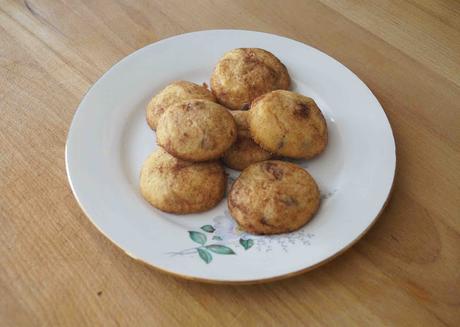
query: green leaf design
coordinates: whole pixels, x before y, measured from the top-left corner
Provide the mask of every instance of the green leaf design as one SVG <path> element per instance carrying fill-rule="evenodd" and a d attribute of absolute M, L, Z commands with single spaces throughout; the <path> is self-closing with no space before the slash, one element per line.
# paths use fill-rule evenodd
<path fill-rule="evenodd" d="M 245 250 L 247 250 L 253 246 L 254 245 L 254 241 L 251 239 L 244 239 L 242 237 L 239 241 L 239 243 L 243 246 Z"/>
<path fill-rule="evenodd" d="M 200 244 L 203 245 L 207 242 L 207 238 L 206 235 L 200 232 L 193 231 L 189 231 L 189 235 L 191 239 L 195 242 Z"/>
<path fill-rule="evenodd" d="M 235 252 L 230 248 L 226 246 L 217 244 L 210 244 L 212 245 L 207 245 L 206 248 L 207 249 L 213 252 L 218 254 L 231 255 L 235 254 Z"/>
<path fill-rule="evenodd" d="M 223 239 L 219 236 L 213 236 L 212 238 L 213 240 L 217 240 L 221 241 Z"/>
<path fill-rule="evenodd" d="M 209 233 L 213 233 L 215 230 L 215 228 L 211 225 L 205 225 L 201 227 L 202 230 Z"/>
<path fill-rule="evenodd" d="M 198 253 L 201 259 L 207 264 L 209 264 L 212 260 L 212 256 L 210 252 L 202 248 L 197 248 Z"/>

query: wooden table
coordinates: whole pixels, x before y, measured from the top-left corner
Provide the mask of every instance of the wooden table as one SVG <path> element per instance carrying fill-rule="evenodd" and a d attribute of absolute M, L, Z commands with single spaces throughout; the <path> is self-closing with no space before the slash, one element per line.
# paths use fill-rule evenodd
<path fill-rule="evenodd" d="M 139 1 L 1 0 L 0 6 L 0 326 L 103 326 L 119 325 L 180 326 L 252 326 L 344 326 L 351 325 L 460 326 L 460 3 L 453 0 L 367 1 L 322 0 L 318 1 Z M 385 109 L 393 128 L 397 145 L 398 166 L 393 195 L 387 209 L 369 233 L 349 251 L 321 268 L 290 279 L 261 285 L 243 286 L 208 285 L 176 279 L 134 261 L 113 245 L 86 218 L 74 199 L 67 181 L 64 162 L 66 135 L 73 115 L 84 94 L 97 79 L 116 62 L 136 49 L 166 37 L 190 31 L 216 28 L 233 28 L 257 30 L 284 35 L 309 44 L 333 56 L 353 70 L 373 91 Z"/>

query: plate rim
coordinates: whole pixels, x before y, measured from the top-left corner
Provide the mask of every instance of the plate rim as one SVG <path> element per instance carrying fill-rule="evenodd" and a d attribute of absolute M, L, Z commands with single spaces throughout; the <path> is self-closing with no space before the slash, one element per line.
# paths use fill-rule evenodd
<path fill-rule="evenodd" d="M 212 284 L 243 285 L 258 284 L 276 281 L 296 276 L 315 269 L 333 260 L 344 253 L 352 247 L 372 228 L 383 213 L 393 193 L 398 163 L 397 159 L 396 142 L 393 130 L 387 115 L 380 102 L 370 88 L 347 66 L 328 54 L 310 45 L 296 39 L 273 33 L 262 32 L 257 30 L 235 29 L 203 29 L 184 33 L 171 35 L 148 44 L 132 52 L 118 61 L 105 71 L 88 89 L 82 97 L 73 115 L 67 134 L 65 146 L 65 164 L 67 179 L 74 197 L 80 208 L 91 223 L 96 229 L 114 245 L 132 259 L 159 272 L 187 280 Z M 161 267 L 148 262 L 128 252 L 109 236 L 98 226 L 93 218 L 86 211 L 76 191 L 72 180 L 68 157 L 69 153 L 69 145 L 72 129 L 82 103 L 90 91 L 115 67 L 121 64 L 130 57 L 150 46 L 154 44 L 162 43 L 175 38 L 189 35 L 202 33 L 203 32 L 243 32 L 258 33 L 267 36 L 274 36 L 309 47 L 319 52 L 330 60 L 334 61 L 342 66 L 358 80 L 370 93 L 375 99 L 386 118 L 393 142 L 394 154 L 394 164 L 391 183 L 387 196 L 379 211 L 366 228 L 353 240 L 343 248 L 313 265 L 294 271 L 271 277 L 240 280 L 218 279 L 212 279 L 183 274 L 170 270 Z"/>

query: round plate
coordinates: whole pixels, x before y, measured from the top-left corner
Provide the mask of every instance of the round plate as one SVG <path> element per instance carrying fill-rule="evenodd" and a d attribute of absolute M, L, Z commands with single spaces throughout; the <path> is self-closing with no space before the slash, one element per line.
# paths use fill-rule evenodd
<path fill-rule="evenodd" d="M 277 279 L 311 269 L 341 253 L 359 239 L 375 221 L 385 204 L 392 186 L 396 165 L 395 144 L 390 125 L 380 104 L 362 81 L 344 66 L 324 53 L 302 43 L 283 37 L 258 32 L 235 30 L 211 30 L 185 34 L 166 39 L 147 46 L 128 56 L 115 65 L 96 82 L 83 99 L 72 122 L 66 146 L 66 166 L 69 180 L 74 194 L 85 213 L 102 233 L 132 257 L 167 272 L 187 278 L 211 282 L 244 283 Z M 211 210 L 203 213 L 178 216 L 159 211 L 144 201 L 139 191 L 139 174 L 143 162 L 156 147 L 155 135 L 148 127 L 145 120 L 145 107 L 151 97 L 170 82 L 181 79 L 199 83 L 208 82 L 214 65 L 226 51 L 240 47 L 255 47 L 265 49 L 275 54 L 287 67 L 293 82 L 293 90 L 315 99 L 327 119 L 330 142 L 325 152 L 314 160 L 296 162 L 309 171 L 318 183 L 322 194 L 321 208 L 311 222 L 296 232 L 273 236 L 255 236 L 240 231 L 229 214 L 225 200 Z M 229 170 L 229 184 L 237 177 L 238 172 Z"/>

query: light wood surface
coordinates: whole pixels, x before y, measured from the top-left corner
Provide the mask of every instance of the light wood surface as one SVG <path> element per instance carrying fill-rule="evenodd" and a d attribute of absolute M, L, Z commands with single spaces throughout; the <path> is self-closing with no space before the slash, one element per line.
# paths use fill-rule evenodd
<path fill-rule="evenodd" d="M 460 326 L 460 2 L 453 0 L 400 0 L 238 1 L 70 1 L 42 0 L 0 1 L 0 326 L 136 326 L 239 326 Z M 268 284 L 245 286 L 208 285 L 177 279 L 154 270 L 130 258 L 97 231 L 83 214 L 70 190 L 65 173 L 64 152 L 67 131 L 76 108 L 89 87 L 116 62 L 136 49 L 166 37 L 190 31 L 215 28 L 235 28 L 256 30 L 279 34 L 305 42 L 333 56 L 351 69 L 370 87 L 384 107 L 394 130 L 397 146 L 398 165 L 394 193 L 386 210 L 371 231 L 349 251 L 321 268 L 293 278 Z"/>

